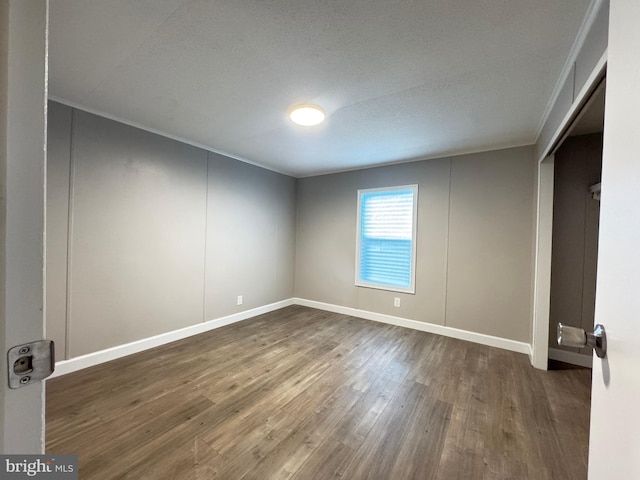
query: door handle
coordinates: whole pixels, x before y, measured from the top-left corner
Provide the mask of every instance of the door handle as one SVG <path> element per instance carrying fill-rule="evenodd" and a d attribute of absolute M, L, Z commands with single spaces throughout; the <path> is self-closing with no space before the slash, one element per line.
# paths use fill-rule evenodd
<path fill-rule="evenodd" d="M 605 358 L 607 346 L 605 328 L 599 324 L 596 325 L 593 332 L 586 332 L 582 328 L 572 327 L 558 323 L 557 328 L 557 339 L 558 345 L 563 346 L 581 348 L 586 346 L 591 347 L 596 351 L 596 355 L 600 358 Z"/>

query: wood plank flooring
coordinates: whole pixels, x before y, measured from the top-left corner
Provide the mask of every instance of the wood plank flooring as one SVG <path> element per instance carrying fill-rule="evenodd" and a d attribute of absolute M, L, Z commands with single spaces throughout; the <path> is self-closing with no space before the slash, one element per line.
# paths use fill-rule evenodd
<path fill-rule="evenodd" d="M 82 480 L 123 478 L 197 480 L 333 479 L 586 479 L 590 397 L 590 370 L 573 368 L 544 372 L 533 369 L 524 355 L 305 307 L 293 306 L 184 340 L 48 381 L 46 388 L 47 453 L 78 453 Z"/>

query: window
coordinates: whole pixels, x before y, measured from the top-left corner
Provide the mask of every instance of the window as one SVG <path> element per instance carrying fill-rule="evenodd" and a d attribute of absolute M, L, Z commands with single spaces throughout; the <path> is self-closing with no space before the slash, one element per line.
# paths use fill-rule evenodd
<path fill-rule="evenodd" d="M 418 185 L 359 190 L 358 195 L 356 261 L 356 285 L 410 293 L 415 293 L 415 268 L 417 200 Z"/>

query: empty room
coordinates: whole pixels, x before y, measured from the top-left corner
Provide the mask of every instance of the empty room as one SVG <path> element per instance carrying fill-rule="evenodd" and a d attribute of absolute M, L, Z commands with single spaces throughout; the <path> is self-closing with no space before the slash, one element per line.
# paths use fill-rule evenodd
<path fill-rule="evenodd" d="M 633 194 L 639 178 L 637 124 L 640 113 L 637 24 L 640 8 L 622 0 L 458 1 L 250 1 L 2 0 L 3 124 L 4 135 L 2 324 L 8 380 L 2 390 L 2 477 L 43 462 L 80 479 L 573 479 L 640 478 L 637 405 L 640 396 L 636 293 L 640 283 L 640 207 Z"/>

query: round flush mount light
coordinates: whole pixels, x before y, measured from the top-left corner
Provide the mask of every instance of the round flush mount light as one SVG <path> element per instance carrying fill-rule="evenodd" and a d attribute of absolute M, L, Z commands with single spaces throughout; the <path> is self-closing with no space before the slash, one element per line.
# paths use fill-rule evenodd
<path fill-rule="evenodd" d="M 320 107 L 312 105 L 300 105 L 295 107 L 290 111 L 289 116 L 294 123 L 304 126 L 314 126 L 319 124 L 325 120 L 325 113 Z"/>

